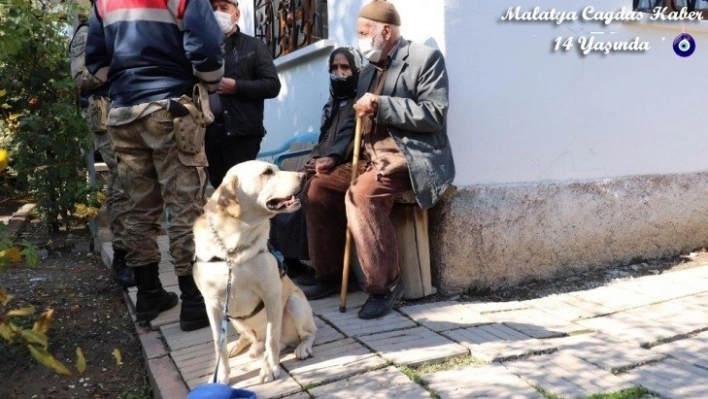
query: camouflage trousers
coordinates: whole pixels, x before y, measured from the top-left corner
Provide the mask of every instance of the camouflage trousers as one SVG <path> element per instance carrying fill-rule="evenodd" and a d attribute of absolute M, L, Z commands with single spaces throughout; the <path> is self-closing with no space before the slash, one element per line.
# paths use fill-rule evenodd
<path fill-rule="evenodd" d="M 115 154 L 109 135 L 104 131 L 91 131 L 93 138 L 95 150 L 99 152 L 105 164 L 107 165 L 109 173 L 106 179 L 106 209 L 109 227 L 112 235 L 112 245 L 114 250 L 127 250 L 127 245 L 124 238 L 125 234 L 124 222 L 129 208 L 129 199 L 124 190 L 119 178 Z M 85 109 L 82 110 L 84 118 L 88 120 Z"/>
<path fill-rule="evenodd" d="M 160 218 L 164 210 L 169 213 L 170 222 L 167 226 L 169 241 L 169 251 L 174 263 L 175 273 L 179 276 L 191 275 L 194 250 L 194 242 L 192 230 L 193 223 L 200 214 L 205 203 L 205 192 L 207 181 L 206 167 L 207 161 L 203 150 L 197 154 L 188 154 L 178 151 L 174 134 L 173 116 L 163 108 L 148 115 L 119 126 L 107 126 L 115 150 L 120 178 L 130 199 L 130 208 L 125 222 L 128 266 L 139 267 L 160 261 L 161 255 L 156 238 L 161 230 Z"/>
<path fill-rule="evenodd" d="M 128 247 L 125 240 L 125 219 L 129 209 L 129 199 L 124 190 L 119 177 L 115 153 L 112 146 L 109 135 L 105 132 L 93 132 L 95 150 L 99 152 L 101 156 L 108 168 L 109 174 L 106 180 L 106 208 L 109 226 L 111 232 L 113 237 L 112 244 L 114 250 L 127 250 Z"/>

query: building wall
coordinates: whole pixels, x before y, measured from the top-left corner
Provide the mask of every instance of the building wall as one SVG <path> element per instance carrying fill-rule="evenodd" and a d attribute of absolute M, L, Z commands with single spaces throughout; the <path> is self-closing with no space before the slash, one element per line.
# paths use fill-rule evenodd
<path fill-rule="evenodd" d="M 605 12 L 631 8 L 631 0 L 548 0 L 540 1 L 394 0 L 402 15 L 403 36 L 439 48 L 444 52 L 451 83 L 448 129 L 456 160 L 458 193 L 431 210 L 431 250 L 436 283 L 443 292 L 457 292 L 474 287 L 496 287 L 583 269 L 653 257 L 670 256 L 708 244 L 705 205 L 708 144 L 701 122 L 708 85 L 704 68 L 708 63 L 708 23 L 659 23 L 643 21 L 638 23 L 576 21 L 555 25 L 550 22 L 500 22 L 509 7 L 579 12 L 588 5 Z M 272 148 L 295 132 L 318 130 L 320 109 L 327 96 L 326 56 L 335 45 L 355 45 L 355 16 L 364 0 L 339 0 L 329 2 L 330 41 L 277 60 L 284 88 L 277 100 L 267 102 L 265 148 Z M 631 40 L 637 37 L 650 44 L 648 52 L 579 55 L 577 42 L 569 52 L 551 51 L 555 37 L 607 40 Z M 690 58 L 675 56 L 671 44 L 682 29 L 694 36 L 698 48 Z"/>

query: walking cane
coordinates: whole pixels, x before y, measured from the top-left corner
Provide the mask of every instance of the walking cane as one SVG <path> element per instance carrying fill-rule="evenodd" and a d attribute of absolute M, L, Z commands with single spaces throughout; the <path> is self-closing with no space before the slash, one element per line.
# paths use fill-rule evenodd
<path fill-rule="evenodd" d="M 347 224 L 343 266 L 343 270 L 341 291 L 339 311 L 342 313 L 346 312 L 347 293 L 349 274 L 350 274 L 351 252 L 351 247 L 352 235 L 349 227 Z M 362 117 L 357 115 L 354 138 L 354 143 L 352 165 L 350 185 L 352 184 L 357 177 L 359 157 L 360 157 L 361 139 L 361 134 Z M 359 113 L 355 106 L 355 112 Z"/>

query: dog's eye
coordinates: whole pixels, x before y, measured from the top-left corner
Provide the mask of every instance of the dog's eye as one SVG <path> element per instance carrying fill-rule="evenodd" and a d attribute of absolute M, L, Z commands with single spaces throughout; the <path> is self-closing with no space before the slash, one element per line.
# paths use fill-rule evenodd
<path fill-rule="evenodd" d="M 266 169 L 265 169 L 262 174 L 263 175 L 267 176 L 272 175 L 274 174 L 274 170 L 270 168 Z"/>

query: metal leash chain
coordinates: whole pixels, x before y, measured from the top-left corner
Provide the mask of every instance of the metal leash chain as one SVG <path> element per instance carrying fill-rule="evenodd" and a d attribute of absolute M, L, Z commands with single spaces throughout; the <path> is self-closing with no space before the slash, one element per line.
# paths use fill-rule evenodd
<path fill-rule="evenodd" d="M 216 380 L 222 351 L 227 333 L 229 316 L 228 315 L 228 304 L 230 295 L 232 276 L 230 255 L 233 252 L 228 250 L 220 236 L 219 236 L 211 218 L 208 218 L 210 227 L 218 242 L 226 254 L 225 261 L 227 265 L 229 273 L 226 291 L 226 298 L 223 309 L 223 314 L 219 339 L 219 349 L 214 374 L 212 379 L 212 383 L 216 383 Z"/>

